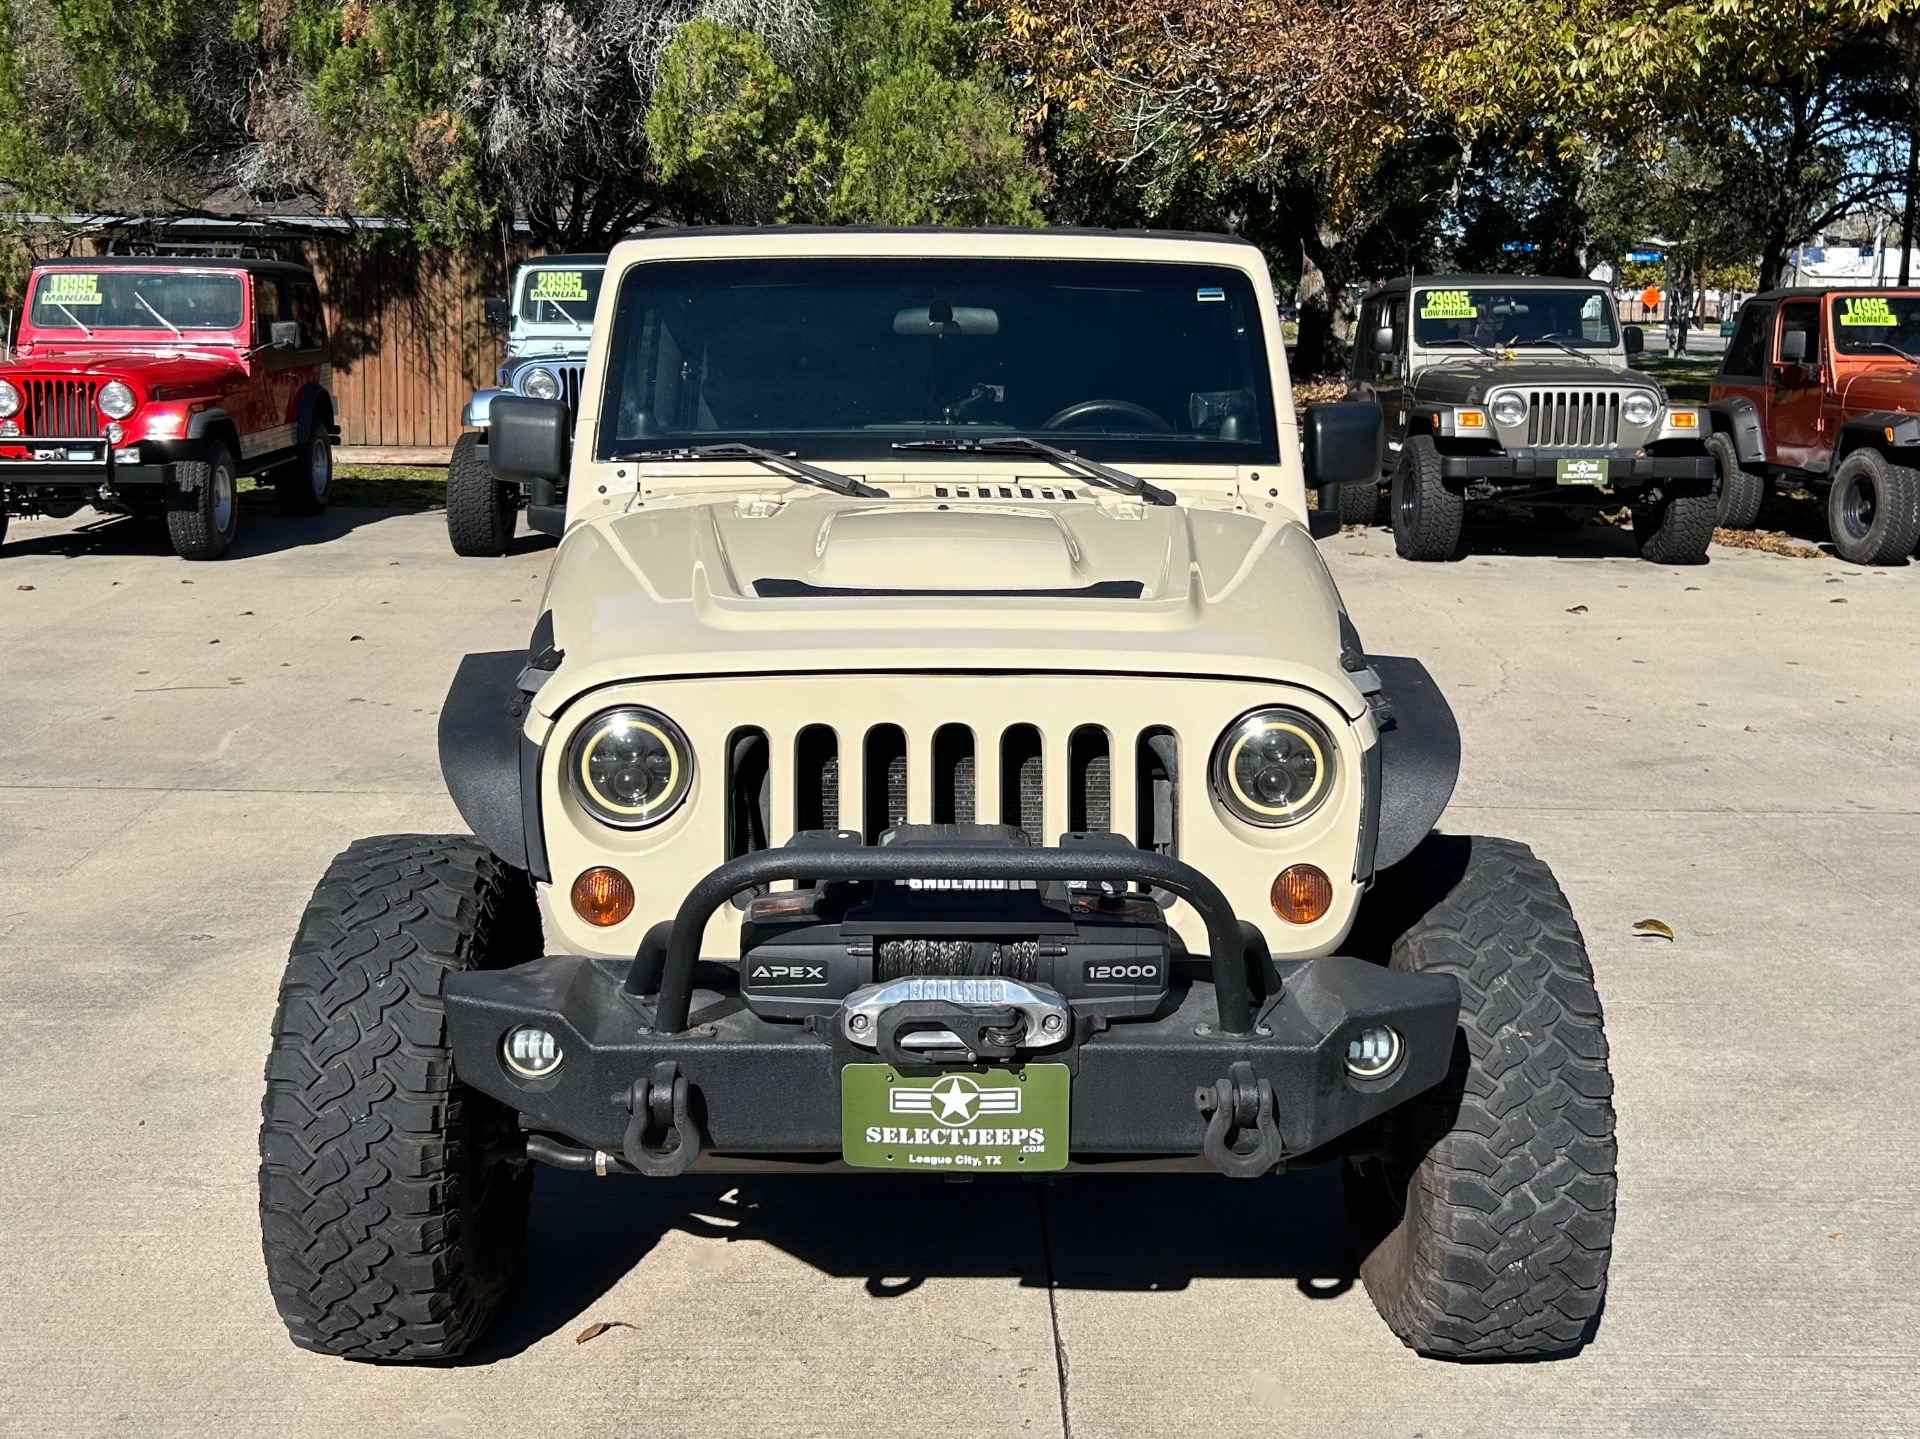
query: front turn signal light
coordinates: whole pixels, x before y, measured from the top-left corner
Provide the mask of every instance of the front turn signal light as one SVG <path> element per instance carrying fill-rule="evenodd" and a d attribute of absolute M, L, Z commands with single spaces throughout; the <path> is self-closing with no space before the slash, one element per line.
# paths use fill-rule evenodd
<path fill-rule="evenodd" d="M 580 918 L 597 927 L 608 927 L 619 924 L 630 915 L 634 907 L 635 895 L 631 881 L 620 871 L 607 866 L 597 866 L 581 873 L 572 886 L 571 901 L 573 909 Z"/>
<path fill-rule="evenodd" d="M 1309 864 L 1296 864 L 1282 871 L 1273 882 L 1270 897 L 1273 910 L 1278 917 L 1289 923 L 1302 925 L 1315 922 L 1328 912 L 1333 898 L 1333 889 L 1330 879 L 1319 867 Z"/>
<path fill-rule="evenodd" d="M 1676 410 L 1670 412 L 1668 419 L 1670 427 L 1678 429 L 1685 429 L 1698 428 L 1698 416 L 1696 412 L 1689 410 Z"/>

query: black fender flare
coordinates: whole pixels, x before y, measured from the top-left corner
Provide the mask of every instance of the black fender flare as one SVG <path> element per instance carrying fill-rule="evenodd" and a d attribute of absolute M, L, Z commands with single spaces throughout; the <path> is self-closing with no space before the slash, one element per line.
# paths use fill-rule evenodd
<path fill-rule="evenodd" d="M 316 413 L 325 412 L 326 424 L 330 432 L 334 423 L 333 401 L 330 392 L 318 382 L 308 382 L 302 389 L 297 398 L 295 433 L 295 445 L 305 445 L 312 436 Z"/>
<path fill-rule="evenodd" d="M 539 795 L 540 746 L 525 737 L 522 726 L 532 696 L 519 683 L 529 664 L 529 650 L 473 653 L 463 657 L 442 706 L 438 728 L 438 749 L 442 775 L 450 797 L 475 836 L 501 859 L 543 882 L 551 878 L 544 844 Z"/>
<path fill-rule="evenodd" d="M 1429 671 L 1418 661 L 1407 657 L 1369 656 L 1369 663 L 1381 679 L 1381 693 L 1391 705 L 1391 716 L 1382 727 L 1376 749 L 1379 792 L 1372 872 L 1381 871 L 1407 857 L 1431 832 L 1447 806 L 1458 778 L 1461 755 L 1460 734 L 1455 716 Z"/>
<path fill-rule="evenodd" d="M 1861 448 L 1874 448 L 1891 455 L 1896 451 L 1920 448 L 1920 414 L 1901 412 L 1874 412 L 1852 417 L 1843 423 L 1834 449 L 1833 462 L 1835 468 L 1848 455 Z"/>
<path fill-rule="evenodd" d="M 1727 433 L 1732 439 L 1737 457 L 1744 466 L 1764 464 L 1765 456 L 1763 428 L 1757 408 L 1748 399 L 1730 399 L 1713 402 L 1708 408 L 1713 433 Z"/>
<path fill-rule="evenodd" d="M 228 445 L 236 465 L 242 463 L 239 451 L 239 429 L 229 412 L 219 407 L 210 407 L 192 415 L 189 420 L 185 438 L 191 441 L 199 441 L 212 437 L 220 438 Z"/>

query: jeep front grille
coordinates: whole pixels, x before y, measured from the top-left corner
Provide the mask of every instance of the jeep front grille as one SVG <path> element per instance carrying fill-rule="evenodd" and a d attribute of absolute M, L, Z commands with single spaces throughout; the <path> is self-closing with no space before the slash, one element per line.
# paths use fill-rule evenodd
<path fill-rule="evenodd" d="M 1169 727 L 1152 726 L 1118 737 L 1102 726 L 1084 723 L 1057 734 L 1030 723 L 1014 723 L 983 736 L 967 725 L 950 723 L 913 736 L 899 725 L 884 722 L 846 735 L 827 725 L 809 725 L 794 735 L 789 753 L 778 753 L 764 730 L 737 729 L 726 744 L 726 858 L 768 847 L 776 834 L 815 829 L 855 829 L 871 844 L 887 829 L 903 823 L 999 823 L 1019 826 L 1035 844 L 1051 843 L 1065 831 L 1120 831 L 1141 847 L 1168 854 L 1177 853 L 1179 759 L 1176 739 Z M 857 813 L 843 812 L 843 764 L 858 764 Z M 775 789 L 790 797 L 791 816 L 775 816 Z M 1114 743 L 1126 745 L 1128 763 L 1115 765 Z M 1115 795 L 1116 772 L 1132 793 Z"/>
<path fill-rule="evenodd" d="M 1620 421 L 1620 391 L 1611 390 L 1538 390 L 1528 392 L 1527 445 L 1554 448 L 1605 448 L 1617 445 Z"/>
<path fill-rule="evenodd" d="M 557 366 L 556 371 L 561 387 L 561 395 L 568 407 L 570 413 L 577 415 L 579 407 L 584 371 L 584 363 L 574 363 Z"/>
<path fill-rule="evenodd" d="M 92 438 L 101 435 L 101 418 L 96 404 L 100 382 L 80 379 L 29 379 L 18 382 L 24 403 L 21 416 L 23 435 L 44 438 Z"/>

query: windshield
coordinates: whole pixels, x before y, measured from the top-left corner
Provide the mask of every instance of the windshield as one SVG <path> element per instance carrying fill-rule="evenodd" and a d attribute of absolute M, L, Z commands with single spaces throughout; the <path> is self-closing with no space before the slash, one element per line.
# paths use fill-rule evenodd
<path fill-rule="evenodd" d="M 529 324 L 570 326 L 591 324 L 603 274 L 602 268 L 534 268 L 526 272 L 523 280 L 518 314 L 521 321 Z"/>
<path fill-rule="evenodd" d="M 1858 295 L 1837 297 L 1832 300 L 1834 324 L 1833 329 L 1835 349 L 1844 354 L 1886 354 L 1889 346 L 1911 357 L 1920 357 L 1920 294 L 1909 293 L 1904 295 Z"/>
<path fill-rule="evenodd" d="M 239 275 L 175 270 L 156 271 L 117 268 L 96 270 L 59 269 L 41 272 L 33 288 L 29 318 L 36 329 L 76 331 L 129 330 L 231 331 L 242 326 L 245 314 L 243 281 Z"/>
<path fill-rule="evenodd" d="M 882 458 L 896 442 L 1022 434 L 1110 461 L 1271 462 L 1277 452 L 1261 325 L 1252 285 L 1242 271 L 1214 266 L 1104 261 L 902 258 L 681 261 L 637 264 L 621 282 L 600 424 L 600 455 L 738 440 L 811 457 Z"/>
<path fill-rule="evenodd" d="M 1552 349 L 1555 341 L 1577 348 L 1610 348 L 1619 343 L 1613 306 L 1603 290 L 1571 289 L 1471 287 L 1417 290 L 1415 303 L 1416 339 L 1420 346 L 1542 347 Z"/>

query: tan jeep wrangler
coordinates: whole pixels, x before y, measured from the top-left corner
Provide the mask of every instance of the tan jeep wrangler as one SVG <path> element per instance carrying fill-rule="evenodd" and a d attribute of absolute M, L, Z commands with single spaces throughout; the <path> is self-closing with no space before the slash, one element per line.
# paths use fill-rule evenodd
<path fill-rule="evenodd" d="M 766 1169 L 998 1177 L 1192 1168 L 1244 1179 L 1308 1164 L 1342 1164 L 1362 1279 L 1394 1331 L 1422 1354 L 1526 1358 L 1577 1350 L 1600 1315 L 1613 1224 L 1615 1156 L 1606 1039 L 1582 936 L 1549 869 L 1514 841 L 1434 836 L 1460 753 L 1452 715 L 1418 662 L 1366 654 L 1313 540 L 1337 521 L 1337 486 L 1378 472 L 1380 413 L 1364 402 L 1293 409 L 1270 279 L 1257 249 L 1225 238 L 1109 232 L 662 231 L 610 255 L 576 424 L 563 402 L 501 396 L 491 410 L 490 462 L 502 482 L 566 484 L 567 523 L 529 648 L 464 660 L 440 716 L 444 780 L 474 836 L 386 836 L 352 844 L 322 879 L 293 943 L 274 1032 L 262 1126 L 262 1226 L 272 1290 L 296 1344 L 337 1355 L 402 1361 L 460 1354 L 507 1302 L 536 1162 L 612 1176 Z"/>

